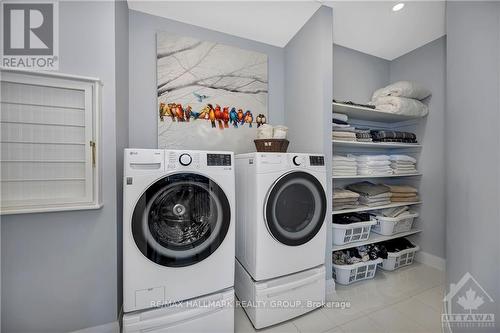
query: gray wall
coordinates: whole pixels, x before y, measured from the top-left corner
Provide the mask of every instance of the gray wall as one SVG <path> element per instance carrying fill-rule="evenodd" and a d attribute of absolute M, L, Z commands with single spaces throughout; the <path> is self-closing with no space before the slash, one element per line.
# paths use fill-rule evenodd
<path fill-rule="evenodd" d="M 129 128 L 128 124 L 129 114 L 128 110 L 129 88 L 129 82 L 128 78 L 129 72 L 129 43 L 128 39 L 129 29 L 128 21 L 129 15 L 128 3 L 124 0 L 117 0 L 115 7 L 115 50 L 116 106 L 116 182 L 117 204 L 117 283 L 118 296 L 117 303 L 118 310 L 120 310 L 122 303 L 122 231 L 123 197 L 122 193 L 123 187 L 123 150 L 128 147 L 129 137 Z"/>
<path fill-rule="evenodd" d="M 156 77 L 156 32 L 163 31 L 221 43 L 267 54 L 269 62 L 268 66 L 269 94 L 268 107 L 269 113 L 268 122 L 274 124 L 282 124 L 284 120 L 284 50 L 281 48 L 205 29 L 171 20 L 134 11 L 130 11 L 129 22 L 130 77 L 129 118 L 129 146 L 136 148 L 157 148 L 157 114 Z M 254 151 L 253 143 L 249 142 L 248 151 Z"/>
<path fill-rule="evenodd" d="M 418 168 L 424 175 L 421 180 L 419 190 L 424 203 L 421 205 L 419 223 L 419 227 L 425 231 L 415 239 L 423 251 L 444 258 L 445 254 L 445 205 L 446 201 L 445 188 L 445 169 L 444 164 L 445 142 L 444 138 L 445 114 L 446 44 L 446 38 L 442 37 L 396 59 L 390 62 L 390 83 L 402 80 L 409 80 L 419 82 L 432 91 L 432 96 L 428 101 L 430 110 L 428 116 L 418 123 L 416 133 L 423 146 L 419 158 Z"/>
<path fill-rule="evenodd" d="M 104 84 L 102 98 L 102 124 L 103 208 L 98 210 L 4 216 L 1 223 L 2 231 L 2 332 L 64 332 L 115 321 L 117 317 L 117 254 L 116 153 L 115 112 L 115 46 L 114 2 L 59 2 L 60 29 L 59 38 L 61 72 L 101 78 Z"/>
<path fill-rule="evenodd" d="M 371 96 L 375 90 L 388 84 L 390 72 L 390 61 L 337 45 L 333 46 L 333 98 L 337 100 L 344 101 L 350 100 L 360 103 L 365 103 L 371 100 Z"/>
<path fill-rule="evenodd" d="M 289 137 L 290 143 L 289 152 L 309 152 L 322 153 L 326 155 L 327 185 L 327 198 L 332 198 L 331 179 L 331 157 L 332 153 L 331 132 L 332 67 L 332 33 L 333 17 L 331 8 L 322 6 L 317 11 L 285 47 L 285 98 L 286 104 L 285 123 L 289 128 Z M 326 264 L 327 278 L 331 280 L 331 251 L 326 251 Z M 331 223 L 331 205 L 328 204 L 325 222 L 328 227 Z M 331 244 L 331 228 L 327 227 L 327 244 Z M 304 52 L 304 50 L 315 50 L 315 52 Z"/>
<path fill-rule="evenodd" d="M 470 272 L 496 302 L 497 331 L 500 313 L 498 306 L 500 301 L 500 222 L 500 194 L 499 190 L 500 134 L 499 130 L 500 116 L 500 2 L 447 2 L 447 63 L 446 138 L 447 238 L 447 273 L 448 283 L 456 283 L 464 273 Z"/>

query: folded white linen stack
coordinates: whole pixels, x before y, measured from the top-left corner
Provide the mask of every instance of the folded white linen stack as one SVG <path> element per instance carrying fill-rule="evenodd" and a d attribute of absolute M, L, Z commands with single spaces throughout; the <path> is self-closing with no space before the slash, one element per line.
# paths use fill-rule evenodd
<path fill-rule="evenodd" d="M 384 176 L 393 174 L 393 170 L 390 165 L 391 163 L 388 155 L 357 155 L 359 156 L 352 155 L 348 155 L 348 157 L 355 157 L 357 164 L 357 171 L 358 175 L 367 176 Z"/>
<path fill-rule="evenodd" d="M 333 176 L 357 176 L 357 163 L 355 158 L 346 156 L 338 155 L 334 155 L 332 159 L 333 169 Z"/>
<path fill-rule="evenodd" d="M 390 166 L 392 169 L 394 174 L 398 175 L 413 174 L 417 173 L 418 172 L 416 168 L 416 159 L 410 156 L 406 155 L 391 155 L 390 158 L 391 163 Z"/>

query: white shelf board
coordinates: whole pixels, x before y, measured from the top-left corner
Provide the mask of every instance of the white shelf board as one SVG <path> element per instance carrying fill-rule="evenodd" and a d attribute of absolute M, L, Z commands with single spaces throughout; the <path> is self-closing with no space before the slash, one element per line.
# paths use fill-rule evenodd
<path fill-rule="evenodd" d="M 356 106 L 339 103 L 332 103 L 333 112 L 345 114 L 350 118 L 368 121 L 381 122 L 392 123 L 396 122 L 400 122 L 408 120 L 420 118 L 421 117 L 410 116 L 408 115 L 394 114 L 378 110 L 365 107 Z"/>
<path fill-rule="evenodd" d="M 395 175 L 378 175 L 372 176 L 363 175 L 349 176 L 332 176 L 332 179 L 360 179 L 379 178 L 384 178 L 403 177 L 409 177 L 422 176 L 422 174 L 420 173 L 413 173 L 411 174 L 407 174 L 399 175 L 401 174 Z"/>
<path fill-rule="evenodd" d="M 402 202 L 392 203 L 387 205 L 372 207 L 361 205 L 359 207 L 352 209 L 341 210 L 333 211 L 332 214 L 333 215 L 348 213 L 357 212 L 361 212 L 368 211 L 377 210 L 396 207 L 408 206 L 420 204 L 423 202 L 421 201 L 417 201 L 419 202 Z"/>
<path fill-rule="evenodd" d="M 353 243 L 349 243 L 344 245 L 332 245 L 332 251 L 341 250 L 364 245 L 376 243 L 392 239 L 399 238 L 411 235 L 422 232 L 422 229 L 412 229 L 412 230 L 388 236 L 377 234 L 373 232 L 370 232 L 370 237 L 366 240 Z"/>
<path fill-rule="evenodd" d="M 381 142 L 362 142 L 352 141 L 332 140 L 334 147 L 338 147 L 343 148 L 343 147 L 350 148 L 371 148 L 394 149 L 401 149 L 403 148 L 418 149 L 422 148 L 422 145 L 418 144 L 401 143 Z"/>

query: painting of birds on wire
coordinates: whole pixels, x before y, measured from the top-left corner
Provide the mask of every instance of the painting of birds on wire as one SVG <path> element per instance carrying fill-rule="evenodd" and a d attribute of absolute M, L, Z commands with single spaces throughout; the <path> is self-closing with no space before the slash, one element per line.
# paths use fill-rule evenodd
<path fill-rule="evenodd" d="M 268 58 L 265 54 L 226 45 L 211 41 L 204 41 L 189 37 L 180 36 L 166 32 L 158 32 L 157 40 L 158 148 L 222 150 L 231 150 L 237 152 L 248 152 L 254 147 L 253 140 L 256 136 L 256 129 L 266 122 L 268 115 Z"/>

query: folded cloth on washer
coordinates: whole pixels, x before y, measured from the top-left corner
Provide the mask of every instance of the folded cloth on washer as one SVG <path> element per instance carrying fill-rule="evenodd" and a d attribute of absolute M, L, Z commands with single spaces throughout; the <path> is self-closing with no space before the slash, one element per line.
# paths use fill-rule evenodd
<path fill-rule="evenodd" d="M 423 100 L 431 95 L 431 91 L 426 88 L 422 85 L 418 83 L 411 81 L 398 81 L 387 86 L 379 89 L 374 92 L 372 96 L 372 100 L 375 100 L 381 97 L 388 96 L 404 97 L 419 100 Z"/>
<path fill-rule="evenodd" d="M 391 96 L 387 97 L 380 97 L 370 103 L 376 107 L 376 109 L 388 113 L 405 115 L 417 117 L 423 117 L 427 115 L 429 111 L 428 106 L 418 100 L 409 98 L 401 97 L 394 97 Z"/>
<path fill-rule="evenodd" d="M 416 188 L 408 185 L 393 185 L 383 184 L 388 187 L 389 187 L 390 191 L 394 194 L 393 195 L 397 193 L 417 193 L 418 191 Z"/>
<path fill-rule="evenodd" d="M 360 197 L 359 193 L 347 189 L 339 188 L 334 188 L 333 195 L 333 199 L 351 198 L 355 198 L 356 200 Z"/>
<path fill-rule="evenodd" d="M 332 113 L 332 118 L 338 120 L 346 122 L 348 121 L 348 116 L 344 114 L 338 113 Z"/>
<path fill-rule="evenodd" d="M 390 192 L 390 188 L 386 186 L 381 184 L 376 184 L 366 181 L 362 181 L 364 182 L 360 182 L 348 185 L 346 188 L 354 192 L 365 195 L 376 195 L 388 192 Z"/>
<path fill-rule="evenodd" d="M 396 154 L 392 154 L 394 155 L 390 155 L 389 159 L 392 161 L 401 162 L 407 161 L 408 162 L 416 163 L 417 161 L 416 159 L 410 156 L 406 155 Z"/>

